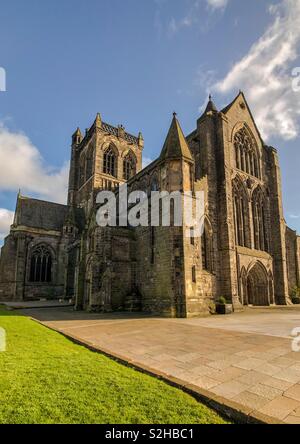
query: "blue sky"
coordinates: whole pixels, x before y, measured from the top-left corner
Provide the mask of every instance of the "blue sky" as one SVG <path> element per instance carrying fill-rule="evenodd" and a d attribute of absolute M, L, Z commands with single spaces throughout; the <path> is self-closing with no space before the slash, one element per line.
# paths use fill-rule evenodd
<path fill-rule="evenodd" d="M 6 70 L 7 92 L 0 92 L 0 238 L 7 232 L 15 205 L 16 193 L 20 187 L 24 194 L 52 200 L 64 201 L 71 135 L 78 125 L 83 130 L 91 124 L 97 112 L 101 113 L 103 120 L 115 125 L 122 123 L 133 135 L 142 130 L 145 141 L 145 159 L 153 159 L 159 154 L 170 123 L 172 112 L 176 110 L 185 133 L 192 131 L 210 90 L 219 109 L 231 101 L 239 89 L 243 89 L 267 143 L 278 148 L 282 170 L 284 207 L 286 219 L 289 225 L 300 232 L 299 175 L 300 160 L 299 135 L 300 92 L 293 92 L 291 85 L 291 70 L 300 65 L 300 0 L 79 0 L 12 0 L 1 3 L 0 26 L 0 66 Z"/>

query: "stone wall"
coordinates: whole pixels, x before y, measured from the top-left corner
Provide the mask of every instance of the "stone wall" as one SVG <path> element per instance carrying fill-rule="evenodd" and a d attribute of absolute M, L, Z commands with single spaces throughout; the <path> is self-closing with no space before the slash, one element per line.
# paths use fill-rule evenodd
<path fill-rule="evenodd" d="M 0 263 L 0 301 L 7 301 L 15 299 L 15 271 L 16 257 L 17 239 L 12 235 L 10 235 L 5 238 L 3 246 L 1 250 Z"/>
<path fill-rule="evenodd" d="M 112 309 L 118 310 L 123 309 L 126 299 L 135 289 L 135 272 L 134 274 L 136 258 L 136 244 L 133 231 L 125 228 L 112 230 L 112 274 Z"/>
<path fill-rule="evenodd" d="M 65 276 L 66 246 L 63 238 L 60 233 L 50 235 L 46 233 L 28 228 L 29 229 L 20 231 L 15 230 L 7 238 L 1 254 L 0 269 L 1 282 L 0 287 L 2 298 L 8 300 L 29 300 L 42 298 L 51 299 L 59 298 L 64 296 L 65 282 Z M 36 246 L 41 244 L 47 246 L 52 251 L 52 279 L 51 283 L 32 283 L 29 281 L 31 252 Z"/>
<path fill-rule="evenodd" d="M 153 229 L 146 227 L 137 229 L 136 238 L 137 272 L 136 279 L 137 287 L 142 297 L 142 310 L 167 316 L 176 316 L 177 311 L 183 310 L 180 305 L 182 294 L 182 281 L 176 288 L 175 281 L 176 274 L 179 282 L 182 277 L 182 261 L 181 236 L 178 236 L 178 243 L 176 233 L 179 229 L 164 227 L 156 227 Z"/>
<path fill-rule="evenodd" d="M 286 227 L 283 214 L 281 180 L 281 176 L 278 157 L 276 150 L 270 147 L 267 152 L 268 154 L 267 163 L 268 167 L 267 171 L 268 181 L 268 188 L 270 199 L 270 216 L 271 220 L 270 241 L 270 251 L 272 255 L 274 263 L 274 278 L 275 300 L 276 304 L 287 304 L 289 300 L 289 288 L 287 270 L 285 234 L 286 236 Z"/>
<path fill-rule="evenodd" d="M 53 205 L 46 202 L 31 202 L 27 199 L 20 200 L 27 223 L 16 222 L 5 242 L 0 259 L 0 298 L 21 300 L 36 298 L 75 297 L 77 309 L 104 311 L 137 308 L 164 316 L 190 317 L 208 314 L 221 296 L 232 302 L 235 310 L 240 310 L 247 299 L 245 295 L 253 283 L 251 300 L 258 304 L 273 303 L 282 304 L 289 303 L 288 293 L 293 286 L 299 285 L 300 239 L 293 231 L 286 227 L 283 214 L 280 169 L 276 150 L 264 144 L 242 92 L 229 106 L 218 112 L 211 102 L 197 123 L 196 129 L 185 139 L 175 114 L 161 156 L 141 172 L 143 143 L 141 135 L 135 137 L 127 133 L 122 126 L 116 128 L 104 123 L 99 115 L 83 138 L 79 130 L 73 135 L 69 187 L 69 203 L 84 213 L 82 223 L 72 219 L 71 207 Z M 123 162 L 129 151 L 135 156 L 137 174 L 127 182 L 129 191 L 142 190 L 149 195 L 152 190 L 202 192 L 205 197 L 204 219 L 209 251 L 209 264 L 203 264 L 203 236 L 192 240 L 185 235 L 186 228 L 185 221 L 183 227 L 117 227 L 101 228 L 96 224 L 95 209 L 96 195 L 100 189 L 114 190 L 118 194 L 118 186 L 124 183 Z M 51 284 L 35 284 L 28 281 L 30 255 L 33 247 L 43 242 L 51 249 L 53 257 L 53 278 Z M 242 128 L 246 129 L 257 152 L 261 174 L 256 176 L 239 169 L 234 146 L 234 135 Z M 264 248 L 256 243 L 252 208 L 255 193 L 259 188 L 264 196 L 265 228 L 269 242 L 265 252 L 255 248 Z M 243 223 L 247 225 L 247 245 L 240 246 L 236 235 L 234 194 L 237 181 L 241 186 L 247 201 L 247 216 Z M 103 153 L 111 144 L 117 152 L 117 161 L 115 178 L 103 172 Z M 92 161 L 90 175 L 81 181 L 81 164 L 86 157 Z M 261 301 L 253 280 L 260 278 L 259 286 L 265 285 L 264 297 Z M 70 231 L 64 226 L 67 215 Z"/>
<path fill-rule="evenodd" d="M 292 230 L 288 227 L 286 227 L 286 246 L 287 268 L 287 272 L 288 278 L 289 288 L 290 294 L 293 287 L 300 287 L 299 264 L 299 238 L 296 232 Z"/>

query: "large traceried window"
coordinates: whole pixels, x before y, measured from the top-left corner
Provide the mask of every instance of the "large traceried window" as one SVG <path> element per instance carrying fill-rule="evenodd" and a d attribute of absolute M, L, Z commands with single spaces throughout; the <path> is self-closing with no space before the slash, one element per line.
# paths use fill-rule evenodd
<path fill-rule="evenodd" d="M 48 248 L 44 246 L 37 246 L 32 252 L 30 260 L 30 270 L 29 281 L 39 283 L 50 283 L 52 279 L 52 257 L 50 252 Z"/>
<path fill-rule="evenodd" d="M 268 251 L 269 247 L 268 239 L 266 213 L 266 200 L 262 191 L 259 186 L 253 193 L 252 198 L 252 212 L 253 220 L 254 238 L 255 250 Z"/>
<path fill-rule="evenodd" d="M 235 208 L 235 213 L 236 235 L 236 240 L 238 245 L 242 246 L 246 246 L 246 235 L 245 206 L 245 202 L 242 196 L 236 195 L 235 196 L 234 200 Z"/>
<path fill-rule="evenodd" d="M 255 145 L 251 136 L 245 127 L 243 127 L 235 134 L 234 139 L 234 143 L 236 159 L 236 167 L 241 170 L 255 177 L 260 178 L 260 172 L 259 161 Z"/>
<path fill-rule="evenodd" d="M 128 181 L 128 180 L 136 174 L 136 161 L 133 154 L 130 151 L 125 157 L 123 161 L 123 178 Z"/>
<path fill-rule="evenodd" d="M 249 199 L 246 191 L 241 181 L 237 177 L 233 183 L 233 193 L 234 213 L 234 217 L 236 240 L 236 244 L 243 247 L 251 248 L 251 234 L 249 216 Z"/>
<path fill-rule="evenodd" d="M 106 174 L 116 177 L 117 173 L 117 156 L 113 146 L 109 146 L 105 152 L 104 153 L 103 168 L 103 172 Z"/>
<path fill-rule="evenodd" d="M 211 272 L 213 271 L 212 248 L 212 231 L 209 223 L 207 219 L 206 219 L 204 223 L 204 227 L 203 232 L 201 238 L 201 249 L 202 265 L 202 269 L 206 271 Z"/>
<path fill-rule="evenodd" d="M 156 192 L 159 191 L 159 185 L 158 180 L 156 176 L 154 176 L 151 181 L 150 191 L 152 192 Z"/>

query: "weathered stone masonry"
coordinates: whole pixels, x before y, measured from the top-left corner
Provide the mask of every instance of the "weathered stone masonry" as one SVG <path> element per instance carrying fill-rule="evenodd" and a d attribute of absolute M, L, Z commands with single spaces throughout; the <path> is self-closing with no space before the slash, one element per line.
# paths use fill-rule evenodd
<path fill-rule="evenodd" d="M 123 126 L 114 127 L 104 122 L 98 113 L 92 126 L 83 135 L 78 128 L 72 137 L 68 198 L 67 206 L 29 198 L 18 195 L 14 222 L 3 246 L 0 259 L 0 300 L 26 300 L 38 298 L 74 298 L 76 308 L 94 311 L 139 310 L 175 317 L 197 316 L 212 311 L 217 300 L 222 296 L 233 302 L 236 311 L 247 305 L 289 304 L 292 287 L 300 286 L 300 237 L 286 225 L 283 214 L 280 169 L 276 150 L 263 142 L 243 93 L 240 93 L 227 107 L 219 112 L 210 97 L 206 110 L 198 120 L 194 131 L 185 138 L 175 114 L 159 158 L 142 170 L 142 154 L 144 143 L 141 133 L 136 137 L 126 132 Z M 119 185 L 127 182 L 129 190 L 156 191 L 203 191 L 205 195 L 205 229 L 201 238 L 190 239 L 184 235 L 186 227 L 99 227 L 96 222 L 96 195 L 101 190 L 113 190 L 118 194 Z"/>

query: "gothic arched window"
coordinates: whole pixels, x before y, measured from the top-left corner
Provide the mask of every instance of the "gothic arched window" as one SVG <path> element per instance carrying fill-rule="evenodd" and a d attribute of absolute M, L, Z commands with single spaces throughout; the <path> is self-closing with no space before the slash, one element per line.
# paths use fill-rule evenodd
<path fill-rule="evenodd" d="M 268 242 L 268 238 L 266 216 L 266 201 L 263 194 L 262 189 L 258 188 L 253 192 L 252 203 L 253 224 L 254 236 L 254 244 L 256 250 L 267 251 L 269 247 Z"/>
<path fill-rule="evenodd" d="M 44 246 L 37 246 L 32 252 L 30 260 L 30 272 L 29 281 L 32 282 L 43 283 L 47 283 L 51 282 L 52 278 L 52 257 L 50 252 L 48 248 Z"/>
<path fill-rule="evenodd" d="M 151 185 L 151 191 L 155 192 L 159 191 L 159 187 L 158 182 L 156 177 L 152 180 Z"/>
<path fill-rule="evenodd" d="M 136 174 L 136 162 L 134 157 L 132 153 L 130 151 L 125 157 L 123 161 L 123 178 L 127 181 Z"/>
<path fill-rule="evenodd" d="M 234 143 L 236 159 L 236 167 L 241 170 L 249 174 L 258 178 L 260 177 L 259 163 L 256 149 L 252 140 L 252 138 L 244 126 L 235 134 L 234 139 Z"/>
<path fill-rule="evenodd" d="M 234 214 L 234 218 L 236 238 L 236 245 L 251 248 L 251 239 L 249 219 L 249 203 L 247 193 L 243 186 L 242 182 L 240 180 L 236 179 L 233 184 L 233 192 Z"/>
<path fill-rule="evenodd" d="M 117 156 L 112 146 L 111 146 L 104 152 L 103 171 L 104 173 L 112 176 L 116 177 L 117 163 Z"/>
<path fill-rule="evenodd" d="M 204 223 L 204 227 L 203 232 L 201 238 L 201 249 L 202 265 L 202 269 L 206 271 L 212 272 L 213 268 L 212 257 L 212 233 L 207 221 L 207 219 Z"/>

